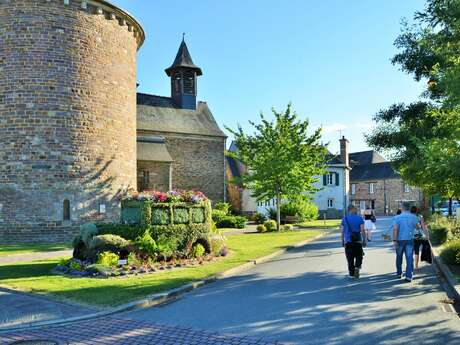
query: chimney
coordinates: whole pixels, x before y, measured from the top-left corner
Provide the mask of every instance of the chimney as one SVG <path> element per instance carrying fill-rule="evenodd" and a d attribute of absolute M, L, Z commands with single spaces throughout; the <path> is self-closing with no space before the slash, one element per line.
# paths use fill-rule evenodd
<path fill-rule="evenodd" d="M 348 147 L 349 141 L 344 137 L 346 136 L 341 136 L 343 137 L 339 140 L 340 142 L 340 155 L 342 160 L 348 168 L 349 164 L 349 152 Z"/>

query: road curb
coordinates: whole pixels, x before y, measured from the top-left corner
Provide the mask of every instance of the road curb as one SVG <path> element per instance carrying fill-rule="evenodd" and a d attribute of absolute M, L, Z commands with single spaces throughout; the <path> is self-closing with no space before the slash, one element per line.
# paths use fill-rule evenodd
<path fill-rule="evenodd" d="M 0 329 L 0 334 L 2 334 L 39 328 L 46 326 L 65 324 L 108 316 L 134 310 L 146 308 L 166 303 L 174 300 L 183 295 L 196 289 L 219 280 L 231 277 L 245 271 L 249 270 L 259 264 L 266 262 L 291 250 L 299 248 L 307 244 L 316 241 L 330 233 L 324 230 L 322 233 L 312 238 L 295 244 L 262 257 L 255 259 L 236 267 L 227 270 L 199 281 L 193 282 L 171 290 L 147 296 L 146 298 L 130 302 L 108 310 L 82 316 L 63 319 L 37 322 L 31 323 L 16 327 Z"/>
<path fill-rule="evenodd" d="M 449 288 L 451 291 L 455 300 L 460 302 L 460 285 L 457 281 L 450 269 L 443 261 L 440 255 L 440 248 L 433 248 L 432 246 L 433 260 L 439 271 L 442 273 L 445 278 Z"/>

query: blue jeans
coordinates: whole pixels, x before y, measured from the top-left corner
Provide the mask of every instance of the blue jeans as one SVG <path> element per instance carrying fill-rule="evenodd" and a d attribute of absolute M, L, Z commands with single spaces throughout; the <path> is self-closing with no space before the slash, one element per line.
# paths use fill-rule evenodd
<path fill-rule="evenodd" d="M 402 274 L 402 269 L 403 253 L 406 259 L 406 271 L 405 275 L 407 279 L 412 279 L 413 271 L 413 257 L 414 245 L 413 240 L 400 240 L 402 241 L 397 241 L 398 245 L 396 249 L 396 262 L 397 274 L 400 275 Z"/>

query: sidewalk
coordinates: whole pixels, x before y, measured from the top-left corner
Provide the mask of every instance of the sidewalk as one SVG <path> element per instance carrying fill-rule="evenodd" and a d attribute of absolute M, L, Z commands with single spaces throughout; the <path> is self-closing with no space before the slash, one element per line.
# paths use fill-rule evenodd
<path fill-rule="evenodd" d="M 71 317 L 82 316 L 87 314 L 97 312 L 95 308 L 86 307 L 50 300 L 44 297 L 21 292 L 14 291 L 0 287 L 0 330 L 17 326 L 24 326 L 35 322 L 57 320 Z"/>
<path fill-rule="evenodd" d="M 20 262 L 29 262 L 39 260 L 43 260 L 56 258 L 61 257 L 66 257 L 68 258 L 72 256 L 72 250 L 64 250 L 60 251 L 39 252 L 29 253 L 17 254 L 0 257 L 0 265 L 4 265 L 9 264 Z"/>

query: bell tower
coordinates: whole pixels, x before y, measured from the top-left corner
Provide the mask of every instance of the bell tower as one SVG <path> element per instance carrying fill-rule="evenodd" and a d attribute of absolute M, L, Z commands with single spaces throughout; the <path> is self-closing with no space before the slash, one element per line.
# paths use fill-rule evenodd
<path fill-rule="evenodd" d="M 196 110 L 197 100 L 196 101 L 197 91 L 197 77 L 202 75 L 202 70 L 194 64 L 187 47 L 184 36 L 175 59 L 172 65 L 164 71 L 171 79 L 171 97 L 178 108 L 185 109 Z"/>

